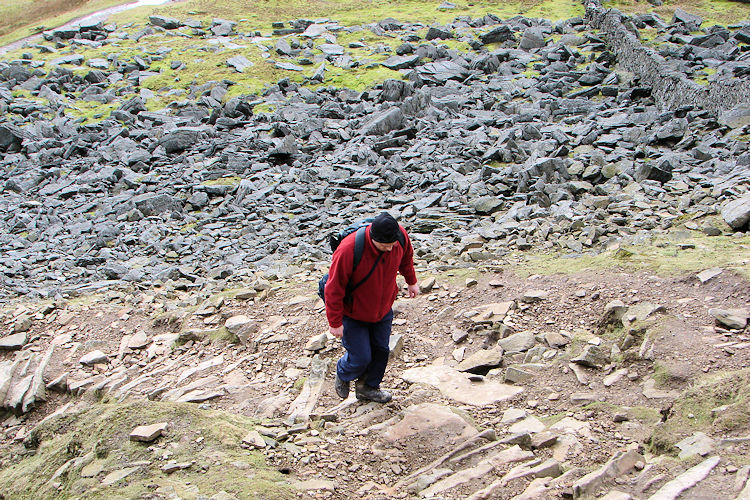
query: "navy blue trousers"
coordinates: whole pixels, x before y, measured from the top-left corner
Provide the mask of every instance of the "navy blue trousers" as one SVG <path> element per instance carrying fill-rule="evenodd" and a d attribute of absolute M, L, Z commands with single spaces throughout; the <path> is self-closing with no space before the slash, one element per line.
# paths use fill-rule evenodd
<path fill-rule="evenodd" d="M 337 364 L 337 374 L 340 379 L 347 382 L 357 379 L 366 373 L 365 385 L 378 389 L 383 379 L 389 356 L 389 341 L 392 328 L 393 312 L 391 309 L 383 319 L 375 323 L 362 322 L 343 316 L 343 332 L 342 343 L 347 352 L 339 360 Z"/>

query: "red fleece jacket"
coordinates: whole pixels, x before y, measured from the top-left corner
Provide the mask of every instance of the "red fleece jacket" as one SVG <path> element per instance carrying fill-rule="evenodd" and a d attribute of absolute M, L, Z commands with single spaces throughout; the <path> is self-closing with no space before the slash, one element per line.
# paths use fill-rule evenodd
<path fill-rule="evenodd" d="M 368 225 L 362 258 L 352 277 L 352 268 L 356 233 L 349 234 L 340 244 L 334 252 L 325 291 L 326 314 L 330 326 L 334 328 L 341 326 L 343 315 L 363 322 L 378 322 L 387 314 L 398 295 L 396 279 L 397 272 L 401 273 L 409 285 L 417 283 L 413 262 L 413 247 L 404 228 L 399 226 L 405 237 L 405 249 L 398 243 L 388 252 L 381 252 L 374 247 L 370 235 L 370 228 Z M 352 303 L 343 303 L 348 282 L 355 284 L 366 276 L 381 253 L 383 254 L 371 276 L 354 291 Z"/>

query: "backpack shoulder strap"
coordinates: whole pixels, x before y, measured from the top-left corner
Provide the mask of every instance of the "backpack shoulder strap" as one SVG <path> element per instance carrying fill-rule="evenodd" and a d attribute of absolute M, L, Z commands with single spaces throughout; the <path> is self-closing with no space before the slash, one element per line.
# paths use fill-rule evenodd
<path fill-rule="evenodd" d="M 357 231 L 355 237 L 354 253 L 353 258 L 352 274 L 353 274 L 362 258 L 364 250 L 366 233 L 366 226 L 361 226 Z"/>
<path fill-rule="evenodd" d="M 404 231 L 399 227 L 398 235 L 397 236 L 397 240 L 400 244 L 405 251 L 406 247 L 406 239 L 404 233 Z"/>

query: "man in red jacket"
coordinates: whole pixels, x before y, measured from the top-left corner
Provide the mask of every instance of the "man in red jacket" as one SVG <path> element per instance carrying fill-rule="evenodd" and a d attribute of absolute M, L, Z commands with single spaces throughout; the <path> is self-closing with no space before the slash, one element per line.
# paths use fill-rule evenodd
<path fill-rule="evenodd" d="M 389 345 L 393 316 L 392 305 L 399 294 L 395 276 L 399 271 L 406 280 L 409 297 L 416 297 L 419 292 L 413 261 L 413 248 L 406 232 L 389 213 L 383 212 L 366 228 L 363 255 L 357 267 L 352 274 L 356 232 L 344 238 L 334 253 L 325 290 L 326 313 L 331 334 L 341 339 L 346 352 L 337 364 L 335 386 L 337 394 L 343 399 L 349 396 L 349 382 L 357 380 L 355 387 L 357 399 L 386 403 L 391 400 L 391 393 L 380 389 L 389 356 Z M 351 283 L 360 283 L 369 273 L 369 277 L 351 293 L 351 297 L 345 297 L 347 286 Z"/>

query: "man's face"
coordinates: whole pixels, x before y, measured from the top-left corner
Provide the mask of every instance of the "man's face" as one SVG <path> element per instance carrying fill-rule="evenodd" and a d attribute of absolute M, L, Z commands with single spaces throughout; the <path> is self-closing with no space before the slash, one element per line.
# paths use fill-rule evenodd
<path fill-rule="evenodd" d="M 372 242 L 376 249 L 377 249 L 382 252 L 390 252 L 396 244 L 398 242 L 384 243 L 378 242 L 373 240 Z"/>

